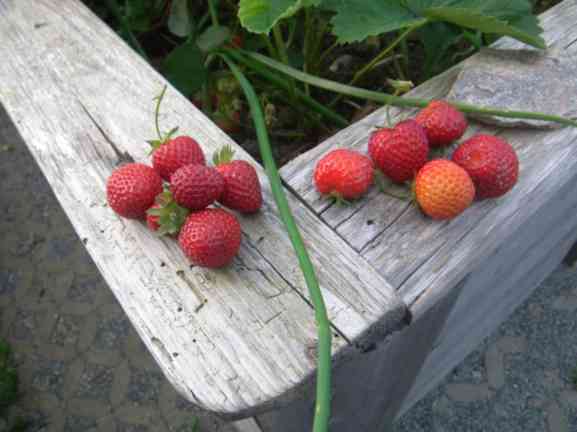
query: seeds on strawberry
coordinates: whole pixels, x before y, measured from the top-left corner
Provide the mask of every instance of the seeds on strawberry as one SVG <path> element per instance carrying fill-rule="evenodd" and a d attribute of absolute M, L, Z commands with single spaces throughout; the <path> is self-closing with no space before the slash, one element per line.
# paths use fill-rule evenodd
<path fill-rule="evenodd" d="M 516 153 L 512 146 L 504 140 L 492 135 L 478 134 L 463 142 L 454 152 L 452 160 L 468 172 L 476 186 L 476 192 L 479 199 L 500 197 L 512 189 L 518 180 L 519 163 Z"/>
<path fill-rule="evenodd" d="M 216 268 L 229 264 L 239 251 L 241 239 L 241 226 L 234 215 L 222 209 L 206 209 L 191 214 L 187 219 L 181 230 L 178 239 L 180 247 L 188 258 L 195 264 L 203 267 Z"/>
<path fill-rule="evenodd" d="M 113 172 L 107 181 L 107 200 L 110 207 L 118 214 L 124 217 L 134 219 L 144 219 L 146 215 L 146 210 L 151 207 L 154 202 L 155 198 L 162 190 L 162 180 L 154 169 L 146 165 L 138 163 L 131 163 L 122 166 Z"/>
<path fill-rule="evenodd" d="M 347 200 L 353 200 L 358 198 L 365 194 L 373 183 L 374 179 L 374 167 L 370 158 L 356 151 L 345 149 L 338 149 L 329 152 L 319 160 L 315 168 L 314 175 L 314 182 L 319 193 L 332 196 L 338 201 Z"/>
<path fill-rule="evenodd" d="M 205 165 L 205 157 L 200 146 L 196 140 L 188 136 L 179 136 L 169 140 L 165 143 L 159 143 L 157 148 L 154 150 L 152 158 L 153 167 L 165 181 L 169 181 L 172 174 L 178 169 L 186 165 L 193 164 Z"/>
<path fill-rule="evenodd" d="M 468 124 L 464 115 L 458 110 L 450 104 L 442 100 L 434 100 L 418 113 L 415 119 L 425 130 L 431 147 L 436 147 L 445 146 L 460 138 L 466 131 Z"/>
<path fill-rule="evenodd" d="M 213 160 L 217 169 L 224 179 L 224 190 L 218 201 L 227 207 L 245 213 L 254 213 L 260 210 L 263 200 L 260 182 L 255 168 L 249 162 L 242 160 L 232 160 L 234 152 L 230 146 L 225 146 L 219 152 L 215 153 Z"/>
<path fill-rule="evenodd" d="M 214 168 L 202 165 L 194 164 L 181 167 L 171 176 L 171 181 L 170 190 L 176 202 L 181 206 L 191 210 L 202 210 L 220 198 L 224 189 L 224 180 L 220 173 Z"/>
<path fill-rule="evenodd" d="M 465 170 L 455 163 L 444 159 L 438 159 L 429 162 L 423 166 L 416 176 L 415 183 L 415 193 L 416 199 L 423 212 L 434 219 L 451 219 L 463 212 L 466 208 L 470 206 L 474 198 L 475 192 L 475 188 L 473 182 L 468 174 Z"/>
<path fill-rule="evenodd" d="M 393 128 L 383 128 L 376 131 L 370 136 L 368 148 L 369 154 L 377 168 L 394 182 L 401 183 L 412 179 L 420 168 L 426 163 L 429 151 L 429 147 L 426 135 L 424 130 L 418 123 L 413 120 L 407 120 L 399 123 Z"/>

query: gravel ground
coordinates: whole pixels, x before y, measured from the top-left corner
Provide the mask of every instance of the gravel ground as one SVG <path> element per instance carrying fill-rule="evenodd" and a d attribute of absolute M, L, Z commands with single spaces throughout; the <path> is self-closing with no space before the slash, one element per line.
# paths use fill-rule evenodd
<path fill-rule="evenodd" d="M 32 421 L 30 431 L 57 432 L 144 432 L 189 431 L 193 416 L 199 416 L 202 432 L 231 432 L 231 427 L 209 415 L 199 412 L 176 394 L 155 365 L 98 272 L 53 196 L 48 185 L 4 114 L 0 111 L 0 200 L 3 216 L 0 220 L 0 335 L 13 343 L 24 392 L 17 406 L 9 415 L 22 415 Z M 487 431 L 558 432 L 577 431 L 577 393 L 571 382 L 571 374 L 577 364 L 577 273 L 562 265 L 508 321 L 450 374 L 440 386 L 402 418 L 394 432 Z"/>

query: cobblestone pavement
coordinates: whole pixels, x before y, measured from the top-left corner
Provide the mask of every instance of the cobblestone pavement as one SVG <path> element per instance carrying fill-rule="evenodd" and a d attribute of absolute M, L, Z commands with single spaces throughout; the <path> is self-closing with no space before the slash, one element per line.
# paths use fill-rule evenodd
<path fill-rule="evenodd" d="M 0 111 L 0 202 L 2 206 L 0 254 L 0 336 L 12 342 L 22 382 L 23 394 L 17 407 L 11 411 L 11 415 L 23 415 L 32 420 L 31 432 L 142 432 L 189 431 L 193 416 L 199 415 L 201 432 L 231 432 L 231 428 L 212 416 L 199 412 L 177 395 L 157 368 L 98 272 L 53 196 L 50 189 L 30 155 Z M 396 432 L 468 432 L 495 431 L 554 432 L 577 431 L 577 393 L 571 384 L 571 374 L 577 362 L 577 273 L 562 267 L 551 276 L 520 310 L 446 379 L 440 387 L 413 408 L 397 425 Z"/>

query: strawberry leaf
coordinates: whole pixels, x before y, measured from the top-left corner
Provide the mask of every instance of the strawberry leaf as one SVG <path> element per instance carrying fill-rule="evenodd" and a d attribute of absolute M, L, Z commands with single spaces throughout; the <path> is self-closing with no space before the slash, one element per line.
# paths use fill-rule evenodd
<path fill-rule="evenodd" d="M 322 0 L 240 0 L 239 6 L 238 17 L 243 27 L 249 31 L 255 33 L 263 33 L 268 34 L 274 25 L 282 19 L 287 18 L 295 14 L 303 7 L 318 6 Z"/>

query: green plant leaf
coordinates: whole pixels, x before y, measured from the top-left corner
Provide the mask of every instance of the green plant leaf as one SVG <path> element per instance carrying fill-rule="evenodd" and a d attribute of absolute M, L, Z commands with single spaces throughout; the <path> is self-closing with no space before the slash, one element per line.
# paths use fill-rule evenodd
<path fill-rule="evenodd" d="M 190 96 L 199 90 L 206 81 L 207 71 L 203 63 L 203 54 L 195 43 L 187 42 L 175 48 L 166 58 L 162 67 L 163 72 L 167 79 L 180 91 L 186 96 Z"/>
<path fill-rule="evenodd" d="M 325 0 L 322 7 L 336 13 L 332 19 L 333 31 L 340 43 L 360 41 L 367 37 L 402 29 L 410 26 L 428 21 L 440 21 L 454 24 L 486 33 L 509 36 L 534 46 L 544 48 L 545 44 L 540 35 L 542 31 L 536 17 L 532 15 L 532 9 L 530 0 L 338 0 Z"/>
<path fill-rule="evenodd" d="M 321 7 L 337 12 L 332 20 L 333 32 L 341 44 L 363 40 L 369 36 L 373 36 L 407 27 L 424 20 L 405 6 L 403 0 L 326 0 Z"/>
<path fill-rule="evenodd" d="M 158 16 L 162 10 L 164 4 L 164 0 L 126 0 L 125 2 L 124 13 L 125 19 L 130 29 L 139 32 L 144 32 L 150 30 L 153 22 Z"/>
<path fill-rule="evenodd" d="M 448 7 L 437 7 L 424 10 L 423 13 L 428 19 L 449 22 L 467 28 L 478 30 L 484 33 L 495 34 L 510 36 L 521 41 L 539 48 L 546 48 L 545 41 L 537 34 L 533 34 L 512 25 L 506 21 L 492 16 L 486 16 L 481 12 L 471 9 Z"/>
<path fill-rule="evenodd" d="M 192 31 L 194 27 L 194 24 L 191 13 L 189 9 L 188 0 L 173 0 L 167 23 L 168 28 L 172 34 L 181 37 L 187 37 Z"/>
<path fill-rule="evenodd" d="M 243 27 L 254 33 L 263 33 L 268 34 L 274 25 L 283 18 L 287 18 L 293 15 L 302 8 L 320 5 L 322 0 L 240 0 L 238 15 L 240 21 Z"/>
<path fill-rule="evenodd" d="M 219 47 L 223 44 L 230 39 L 231 35 L 230 28 L 223 26 L 210 26 L 197 38 L 196 42 L 201 51 L 205 52 L 209 52 L 214 50 Z"/>
<path fill-rule="evenodd" d="M 452 46 L 463 37 L 463 33 L 458 27 L 442 22 L 432 22 L 419 29 L 419 35 L 423 45 L 425 53 L 425 62 L 423 68 L 425 78 L 429 78 L 435 74 L 444 70 L 450 62 L 446 61 L 447 53 Z"/>

